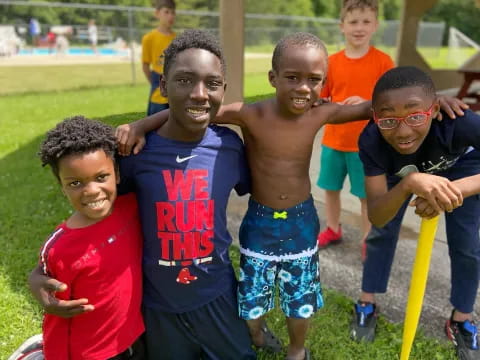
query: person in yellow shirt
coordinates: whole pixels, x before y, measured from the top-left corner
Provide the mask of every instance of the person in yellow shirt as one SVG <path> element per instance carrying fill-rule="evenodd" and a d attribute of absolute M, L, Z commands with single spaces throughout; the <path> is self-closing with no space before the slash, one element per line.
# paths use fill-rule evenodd
<path fill-rule="evenodd" d="M 155 8 L 155 16 L 158 20 L 158 27 L 145 34 L 142 39 L 142 68 L 145 75 L 151 86 L 147 110 L 147 116 L 168 108 L 168 99 L 162 96 L 159 89 L 160 79 L 163 73 L 164 51 L 170 44 L 177 34 L 171 30 L 175 21 L 175 11 L 176 5 L 174 0 L 157 0 Z"/>

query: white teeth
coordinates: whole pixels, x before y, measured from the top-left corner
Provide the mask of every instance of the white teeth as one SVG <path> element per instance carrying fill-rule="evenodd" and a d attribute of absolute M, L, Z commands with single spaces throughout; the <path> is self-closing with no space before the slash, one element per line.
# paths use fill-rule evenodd
<path fill-rule="evenodd" d="M 192 114 L 195 115 L 202 115 L 206 113 L 207 112 L 206 109 L 199 109 L 187 108 L 187 112 Z"/>
<path fill-rule="evenodd" d="M 298 98 L 294 98 L 293 100 L 294 104 L 303 105 L 307 103 L 307 100 L 306 99 Z"/>
<path fill-rule="evenodd" d="M 103 199 L 98 201 L 87 203 L 86 206 L 93 209 L 93 208 L 97 208 L 103 206 L 106 201 L 106 199 Z"/>

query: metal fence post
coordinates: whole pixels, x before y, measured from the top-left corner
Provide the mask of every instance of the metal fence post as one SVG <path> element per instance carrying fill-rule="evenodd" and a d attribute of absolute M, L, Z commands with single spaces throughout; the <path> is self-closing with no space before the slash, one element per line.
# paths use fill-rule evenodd
<path fill-rule="evenodd" d="M 131 9 L 129 9 L 128 12 L 128 28 L 129 40 L 130 48 L 131 64 L 132 84 L 133 85 L 137 84 L 136 83 L 136 79 L 135 62 L 135 51 L 133 41 L 133 15 Z"/>

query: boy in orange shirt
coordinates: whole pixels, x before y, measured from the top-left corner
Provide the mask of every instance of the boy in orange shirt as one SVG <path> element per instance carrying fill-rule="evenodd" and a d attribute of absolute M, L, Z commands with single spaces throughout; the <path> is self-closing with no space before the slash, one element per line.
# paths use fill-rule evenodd
<path fill-rule="evenodd" d="M 378 26 L 378 5 L 376 0 L 344 0 L 341 12 L 341 20 L 340 27 L 345 37 L 345 49 L 330 56 L 328 73 L 326 83 L 321 92 L 321 97 L 330 98 L 333 103 L 352 104 L 371 99 L 371 94 L 377 80 L 388 70 L 394 67 L 394 63 L 389 56 L 370 45 L 370 41 Z M 322 248 L 341 241 L 342 233 L 340 222 L 340 213 L 341 207 L 340 194 L 346 175 L 350 175 L 351 193 L 359 198 L 361 202 L 362 232 L 362 245 L 371 227 L 367 214 L 363 167 L 358 155 L 358 138 L 368 120 L 337 125 L 326 125 L 322 142 L 323 147 L 320 162 L 320 174 L 317 182 L 318 186 L 326 191 L 326 212 L 327 228 L 320 233 L 318 239 L 318 247 Z"/>
<path fill-rule="evenodd" d="M 155 17 L 159 20 L 158 27 L 145 34 L 142 39 L 142 69 L 151 86 L 147 111 L 147 116 L 168 108 L 168 102 L 167 98 L 162 96 L 159 89 L 160 79 L 163 73 L 164 51 L 170 44 L 176 35 L 172 30 L 175 19 L 175 11 L 176 5 L 174 0 L 157 0 L 156 3 Z"/>

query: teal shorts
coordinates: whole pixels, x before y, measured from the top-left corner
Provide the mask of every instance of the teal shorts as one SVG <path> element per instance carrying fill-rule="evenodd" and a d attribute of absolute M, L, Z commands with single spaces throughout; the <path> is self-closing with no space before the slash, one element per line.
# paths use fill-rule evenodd
<path fill-rule="evenodd" d="M 364 172 L 362 163 L 357 152 L 345 152 L 336 150 L 322 145 L 322 151 L 320 161 L 320 173 L 316 184 L 323 189 L 333 191 L 340 191 L 343 187 L 344 181 L 348 173 L 351 186 L 351 193 L 360 198 L 366 198 Z"/>

